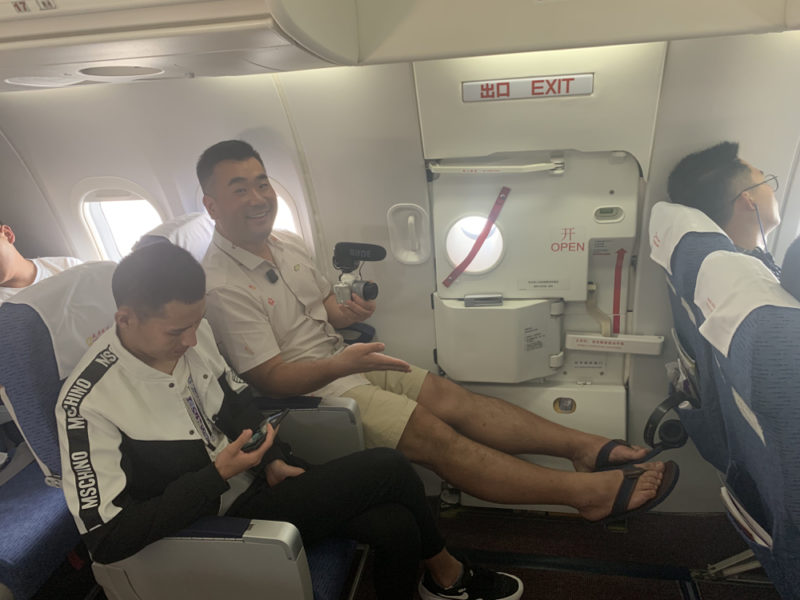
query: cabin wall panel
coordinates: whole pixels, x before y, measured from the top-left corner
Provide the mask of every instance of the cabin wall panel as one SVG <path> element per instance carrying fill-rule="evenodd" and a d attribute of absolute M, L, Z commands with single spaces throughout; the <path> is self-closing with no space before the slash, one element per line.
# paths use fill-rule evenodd
<path fill-rule="evenodd" d="M 430 211 L 411 67 L 407 64 L 329 69 L 279 75 L 287 100 L 288 110 L 307 160 L 309 177 L 314 187 L 313 193 L 324 236 L 318 247 L 330 277 L 335 275 L 330 262 L 333 246 L 338 241 L 357 241 L 381 244 L 390 250 L 386 215 L 389 208 L 396 203 L 414 203 Z M 369 322 L 376 327 L 379 339 L 387 344 L 387 352 L 428 368 L 433 368 L 432 351 L 434 346 L 433 317 L 429 298 L 434 286 L 433 259 L 420 265 L 402 265 L 389 253 L 384 261 L 364 264 L 364 277 L 379 284 L 378 310 Z"/>
<path fill-rule="evenodd" d="M 645 172 L 649 163 L 666 43 L 635 45 L 529 53 L 423 62 L 414 65 L 419 97 L 421 128 L 426 159 L 483 156 L 497 152 L 572 149 L 587 151 L 624 150 L 634 155 Z M 588 96 L 558 96 L 474 102 L 462 102 L 462 82 L 594 73 L 594 91 Z"/>
<path fill-rule="evenodd" d="M 672 322 L 663 273 L 649 258 L 648 225 L 650 209 L 655 202 L 667 199 L 666 184 L 670 171 L 683 156 L 725 140 L 739 141 L 741 158 L 768 172 L 777 174 L 782 184 L 790 177 L 800 130 L 800 63 L 793 59 L 800 51 L 800 33 L 787 33 L 671 42 L 668 50 L 648 185 L 641 225 L 640 257 L 635 290 L 633 326 L 635 332 L 668 335 Z M 674 359 L 675 351 L 670 342 L 660 357 L 633 357 L 630 384 L 629 439 L 640 443 L 645 422 L 652 408 L 666 396 L 667 383 L 663 362 Z M 665 510 L 687 511 L 720 509 L 718 480 L 691 444 L 669 455 L 681 464 L 681 479 L 677 491 L 662 505 Z"/>
<path fill-rule="evenodd" d="M 33 257 L 67 255 L 72 254 L 72 247 L 60 226 L 51 208 L 36 182 L 32 177 L 21 158 L 5 138 L 0 138 L 0 179 L 3 183 L 3 192 L 0 198 L 0 221 L 10 226 L 17 237 L 14 245 L 23 255 Z"/>
<path fill-rule="evenodd" d="M 0 97 L 1 124 L 17 150 L 31 167 L 55 210 L 55 216 L 67 230 L 79 256 L 85 259 L 97 258 L 96 252 L 80 215 L 79 199 L 69 194 L 78 182 L 87 177 L 116 176 L 129 179 L 144 188 L 164 218 L 195 210 L 202 210 L 201 196 L 194 169 L 199 154 L 208 146 L 223 139 L 244 137 L 260 150 L 269 170 L 302 205 L 304 189 L 298 170 L 292 137 L 273 79 L 268 74 L 244 77 L 148 82 L 5 94 Z"/>

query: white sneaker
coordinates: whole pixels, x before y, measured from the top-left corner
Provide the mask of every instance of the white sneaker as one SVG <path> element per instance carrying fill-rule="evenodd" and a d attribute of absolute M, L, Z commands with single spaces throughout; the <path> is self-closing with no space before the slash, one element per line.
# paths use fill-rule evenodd
<path fill-rule="evenodd" d="M 480 567 L 474 567 L 464 562 L 464 571 L 460 582 L 449 588 L 445 589 L 438 585 L 427 570 L 419 584 L 418 590 L 422 600 L 517 600 L 521 597 L 523 590 L 523 585 L 520 579 L 507 573 L 496 572 Z"/>

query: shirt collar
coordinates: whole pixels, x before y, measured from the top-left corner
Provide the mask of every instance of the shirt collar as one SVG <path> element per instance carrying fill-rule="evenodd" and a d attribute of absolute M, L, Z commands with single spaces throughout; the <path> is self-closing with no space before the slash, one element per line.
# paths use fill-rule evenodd
<path fill-rule="evenodd" d="M 108 337 L 111 341 L 111 348 L 114 353 L 118 355 L 122 366 L 126 370 L 132 373 L 139 379 L 152 381 L 153 380 L 172 381 L 174 377 L 151 367 L 143 362 L 124 347 L 121 340 L 118 335 L 116 325 L 103 335 Z M 96 344 L 102 343 L 98 341 Z"/>
<path fill-rule="evenodd" d="M 270 263 L 265 259 L 245 249 L 235 245 L 215 229 L 213 236 L 213 243 L 222 251 L 241 264 L 249 270 L 253 270 L 257 268 L 265 262 Z M 283 245 L 275 236 L 271 234 L 268 240 L 268 244 L 271 250 L 277 250 L 282 251 Z"/>

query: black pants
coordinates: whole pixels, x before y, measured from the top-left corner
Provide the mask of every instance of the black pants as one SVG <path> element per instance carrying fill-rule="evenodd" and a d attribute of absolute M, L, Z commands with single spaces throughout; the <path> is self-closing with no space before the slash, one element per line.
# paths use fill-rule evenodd
<path fill-rule="evenodd" d="M 444 541 L 437 528 L 424 492 L 424 486 L 408 461 L 397 451 L 386 448 L 376 448 L 352 454 L 313 468 L 299 477 L 287 479 L 272 489 L 260 479 L 237 499 L 228 512 L 229 516 L 288 521 L 298 527 L 306 547 L 331 534 L 350 538 L 369 544 L 375 551 L 375 587 L 379 600 L 412 599 L 420 559 L 431 558 L 444 548 Z"/>

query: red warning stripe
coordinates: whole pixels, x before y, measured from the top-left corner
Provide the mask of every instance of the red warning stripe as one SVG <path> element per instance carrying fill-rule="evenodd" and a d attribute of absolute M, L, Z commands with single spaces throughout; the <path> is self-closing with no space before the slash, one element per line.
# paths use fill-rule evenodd
<path fill-rule="evenodd" d="M 615 266 L 614 281 L 613 314 L 613 325 L 612 332 L 616 334 L 620 333 L 620 315 L 621 293 L 622 268 L 626 250 L 621 248 L 616 251 L 617 257 Z"/>
<path fill-rule="evenodd" d="M 442 282 L 445 287 L 449 287 L 463 272 L 471 263 L 480 250 L 497 218 L 500 213 L 510 191 L 510 188 L 503 186 L 490 212 L 485 225 L 483 229 L 475 241 L 470 251 L 464 259 Z"/>

